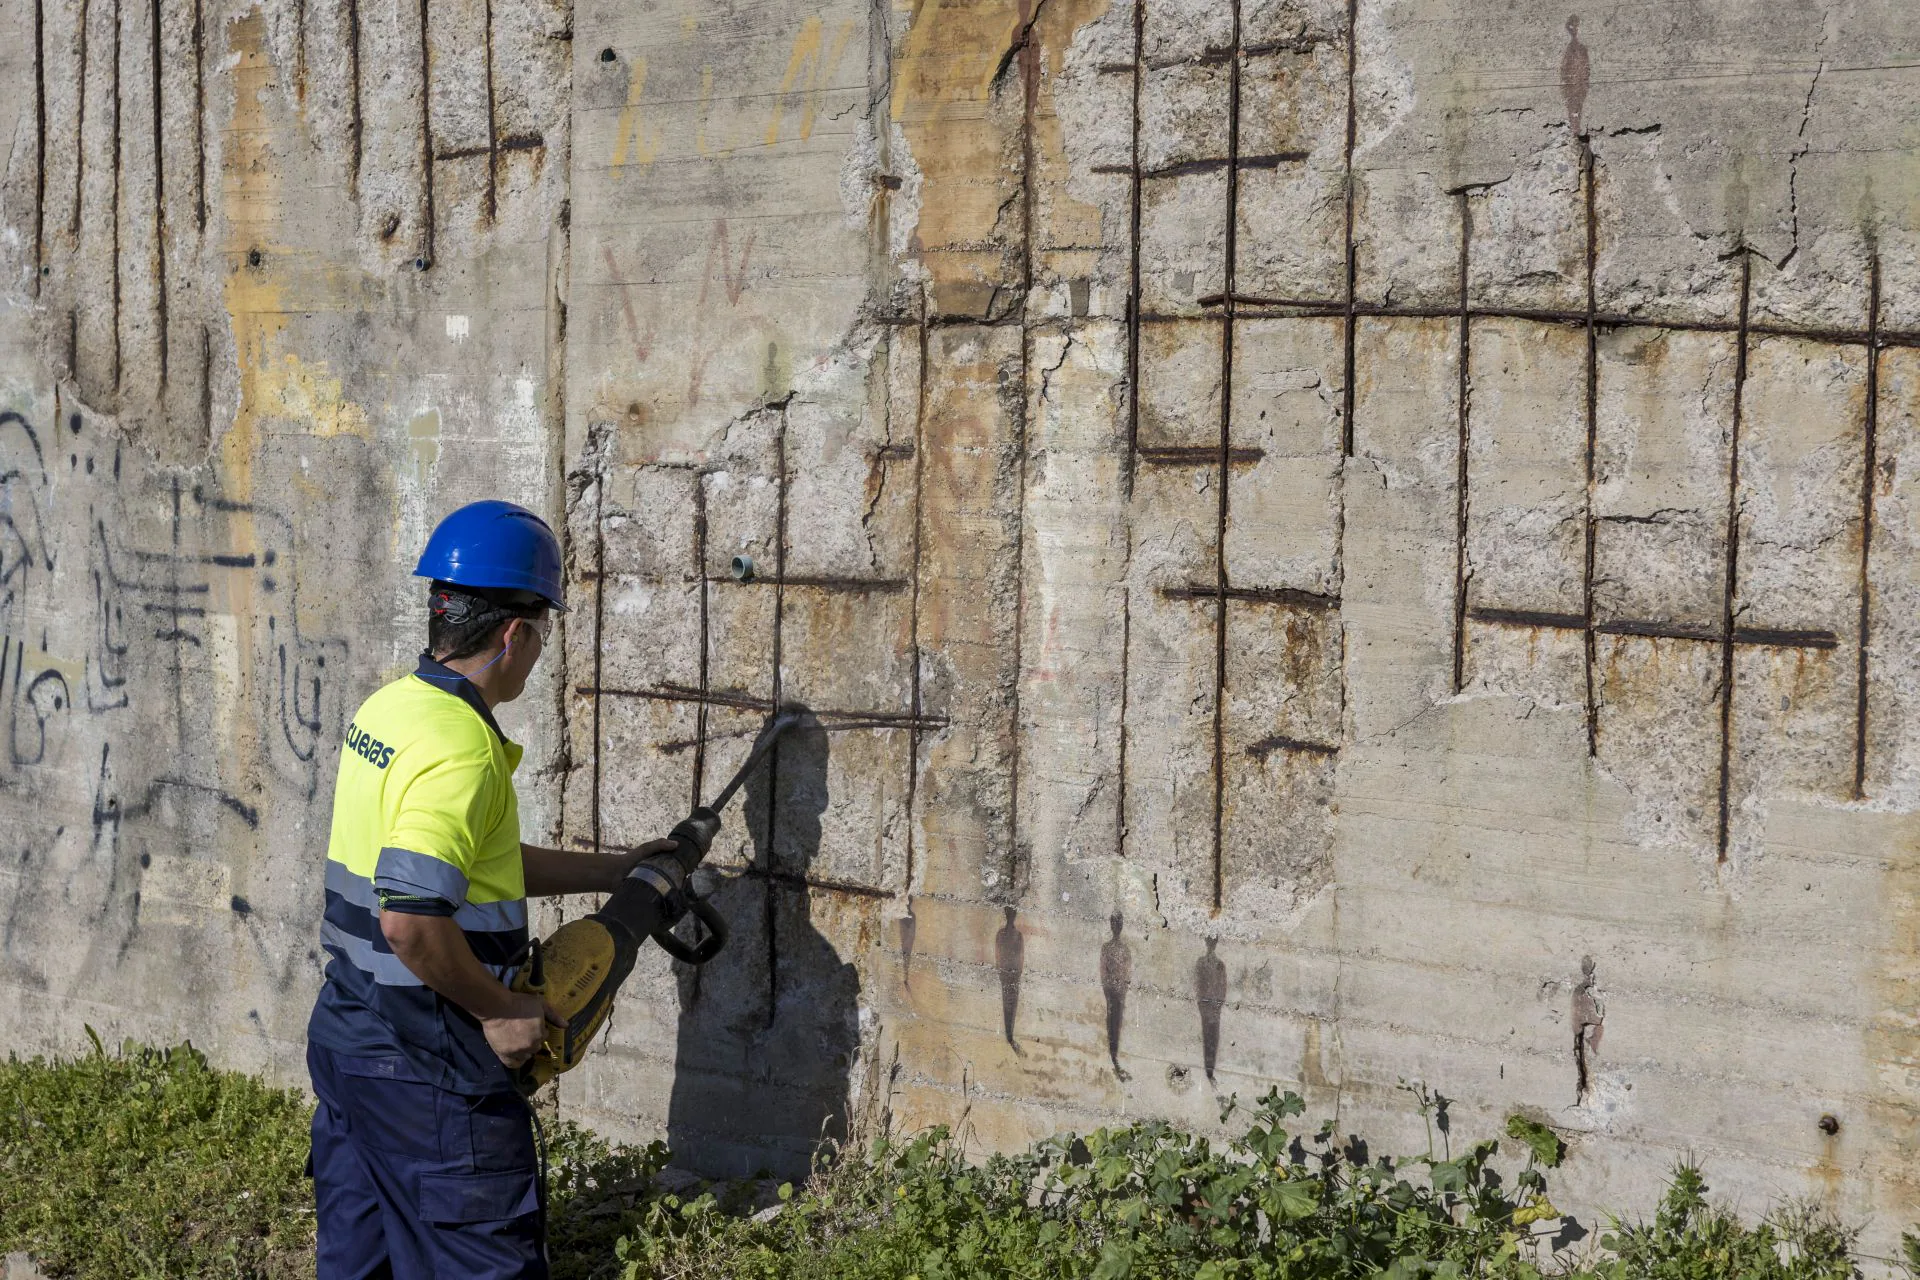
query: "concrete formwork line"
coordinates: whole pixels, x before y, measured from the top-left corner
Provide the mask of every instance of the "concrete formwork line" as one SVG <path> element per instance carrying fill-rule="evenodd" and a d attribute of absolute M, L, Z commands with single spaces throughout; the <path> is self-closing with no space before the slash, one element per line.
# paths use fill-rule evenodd
<path fill-rule="evenodd" d="M 1879 341 L 1879 321 L 1881 280 L 1880 259 L 1876 250 L 1869 262 L 1868 337 L 1865 383 L 1864 432 L 1858 614 L 1856 688 L 1856 734 L 1853 791 L 1855 800 L 1865 800 L 1864 786 L 1868 751 L 1869 703 L 1869 651 L 1871 612 L 1870 561 L 1875 519 L 1874 488 L 1877 459 Z"/>
<path fill-rule="evenodd" d="M 1717 862 L 1724 864 L 1728 860 L 1733 719 L 1734 649 L 1734 623 L 1738 579 L 1740 496 L 1739 452 L 1750 339 L 1747 325 L 1751 301 L 1751 251 L 1741 255 L 1740 293 L 1727 484 L 1726 546 L 1722 620 L 1720 711 L 1720 758 L 1719 762 Z"/>

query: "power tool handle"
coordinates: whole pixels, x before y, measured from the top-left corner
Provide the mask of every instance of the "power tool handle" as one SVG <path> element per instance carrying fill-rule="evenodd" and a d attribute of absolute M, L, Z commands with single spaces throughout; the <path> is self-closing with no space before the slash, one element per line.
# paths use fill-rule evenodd
<path fill-rule="evenodd" d="M 705 926 L 708 935 L 689 947 L 667 928 L 661 928 L 652 934 L 653 940 L 674 959 L 692 965 L 703 964 L 715 957 L 724 947 L 728 938 L 728 931 L 723 917 L 705 900 L 688 894 L 688 911 Z"/>
<path fill-rule="evenodd" d="M 674 855 L 680 862 L 686 874 L 690 876 L 705 858 L 721 825 L 719 814 L 703 806 L 696 809 L 669 832 L 669 838 L 675 842 Z"/>

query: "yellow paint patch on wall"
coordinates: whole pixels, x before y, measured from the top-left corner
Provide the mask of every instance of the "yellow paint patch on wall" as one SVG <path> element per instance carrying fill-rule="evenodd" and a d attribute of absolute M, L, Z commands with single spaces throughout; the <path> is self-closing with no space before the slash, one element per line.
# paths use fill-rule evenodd
<path fill-rule="evenodd" d="M 795 38 L 764 137 L 765 146 L 773 146 L 779 138 L 789 98 L 797 92 L 800 99 L 799 138 L 805 140 L 811 136 L 824 88 L 845 50 L 853 31 L 853 23 L 845 22 L 835 35 L 830 49 L 824 48 L 824 21 L 815 14 L 805 21 Z"/>
<path fill-rule="evenodd" d="M 438 461 L 441 426 L 441 417 L 437 409 L 429 409 L 408 420 L 408 431 L 415 479 L 423 479 Z"/>
<path fill-rule="evenodd" d="M 268 235 L 277 206 L 280 164 L 274 149 L 275 130 L 267 108 L 275 87 L 275 69 L 267 54 L 264 15 L 257 9 L 227 24 L 227 39 L 233 57 L 234 109 L 225 144 L 222 186 L 228 231 L 226 249 L 229 262 L 225 298 L 235 343 L 241 399 L 232 424 L 220 443 L 224 484 L 232 497 L 243 500 L 251 494 L 251 469 L 263 403 L 262 371 L 273 366 L 272 352 L 285 327 L 283 292 L 270 265 L 276 255 Z"/>
<path fill-rule="evenodd" d="M 641 109 L 647 76 L 647 63 L 645 57 L 637 57 L 633 59 L 626 104 L 619 118 L 616 134 L 616 143 L 611 162 L 615 169 L 624 168 L 630 162 L 645 168 L 659 155 L 663 137 L 660 129 L 648 124 Z"/>
<path fill-rule="evenodd" d="M 325 437 L 346 434 L 372 440 L 372 431 L 365 409 L 345 396 L 341 382 L 333 377 L 325 361 L 308 363 L 289 351 L 276 360 L 263 362 L 253 383 L 258 414 L 267 418 L 286 420 L 303 426 L 309 434 Z"/>

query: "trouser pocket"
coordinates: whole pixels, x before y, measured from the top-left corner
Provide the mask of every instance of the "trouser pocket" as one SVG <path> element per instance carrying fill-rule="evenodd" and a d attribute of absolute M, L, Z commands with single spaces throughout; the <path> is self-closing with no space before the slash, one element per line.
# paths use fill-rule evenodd
<path fill-rule="evenodd" d="M 499 1172 L 533 1170 L 538 1163 L 530 1109 L 525 1100 L 517 1094 L 495 1094 L 464 1099 L 466 1136 L 470 1144 L 472 1167 L 478 1172 Z"/>
<path fill-rule="evenodd" d="M 336 1100 L 356 1145 L 418 1161 L 437 1161 L 448 1155 L 442 1133 L 452 1095 L 414 1077 L 408 1063 L 398 1058 L 338 1058 L 342 1097 Z"/>
<path fill-rule="evenodd" d="M 460 1226 L 509 1221 L 537 1214 L 539 1208 L 536 1177 L 532 1170 L 499 1173 L 421 1174 L 419 1181 L 419 1204 L 422 1221 L 443 1226 Z"/>

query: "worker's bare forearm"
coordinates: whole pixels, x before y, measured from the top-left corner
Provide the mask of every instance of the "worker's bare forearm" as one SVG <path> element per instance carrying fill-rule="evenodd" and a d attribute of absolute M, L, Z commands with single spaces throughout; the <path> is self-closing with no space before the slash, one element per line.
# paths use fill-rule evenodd
<path fill-rule="evenodd" d="M 513 993 L 478 961 L 458 924 L 449 916 L 416 915 L 389 911 L 380 916 L 381 929 L 397 958 L 427 986 L 480 1020 L 513 1016 L 516 1005 Z"/>
<path fill-rule="evenodd" d="M 554 896 L 570 894 L 611 892 L 641 858 L 673 848 L 672 841 L 655 840 L 629 852 L 610 854 L 557 850 L 522 844 L 522 852 L 526 892 L 528 896 Z"/>

